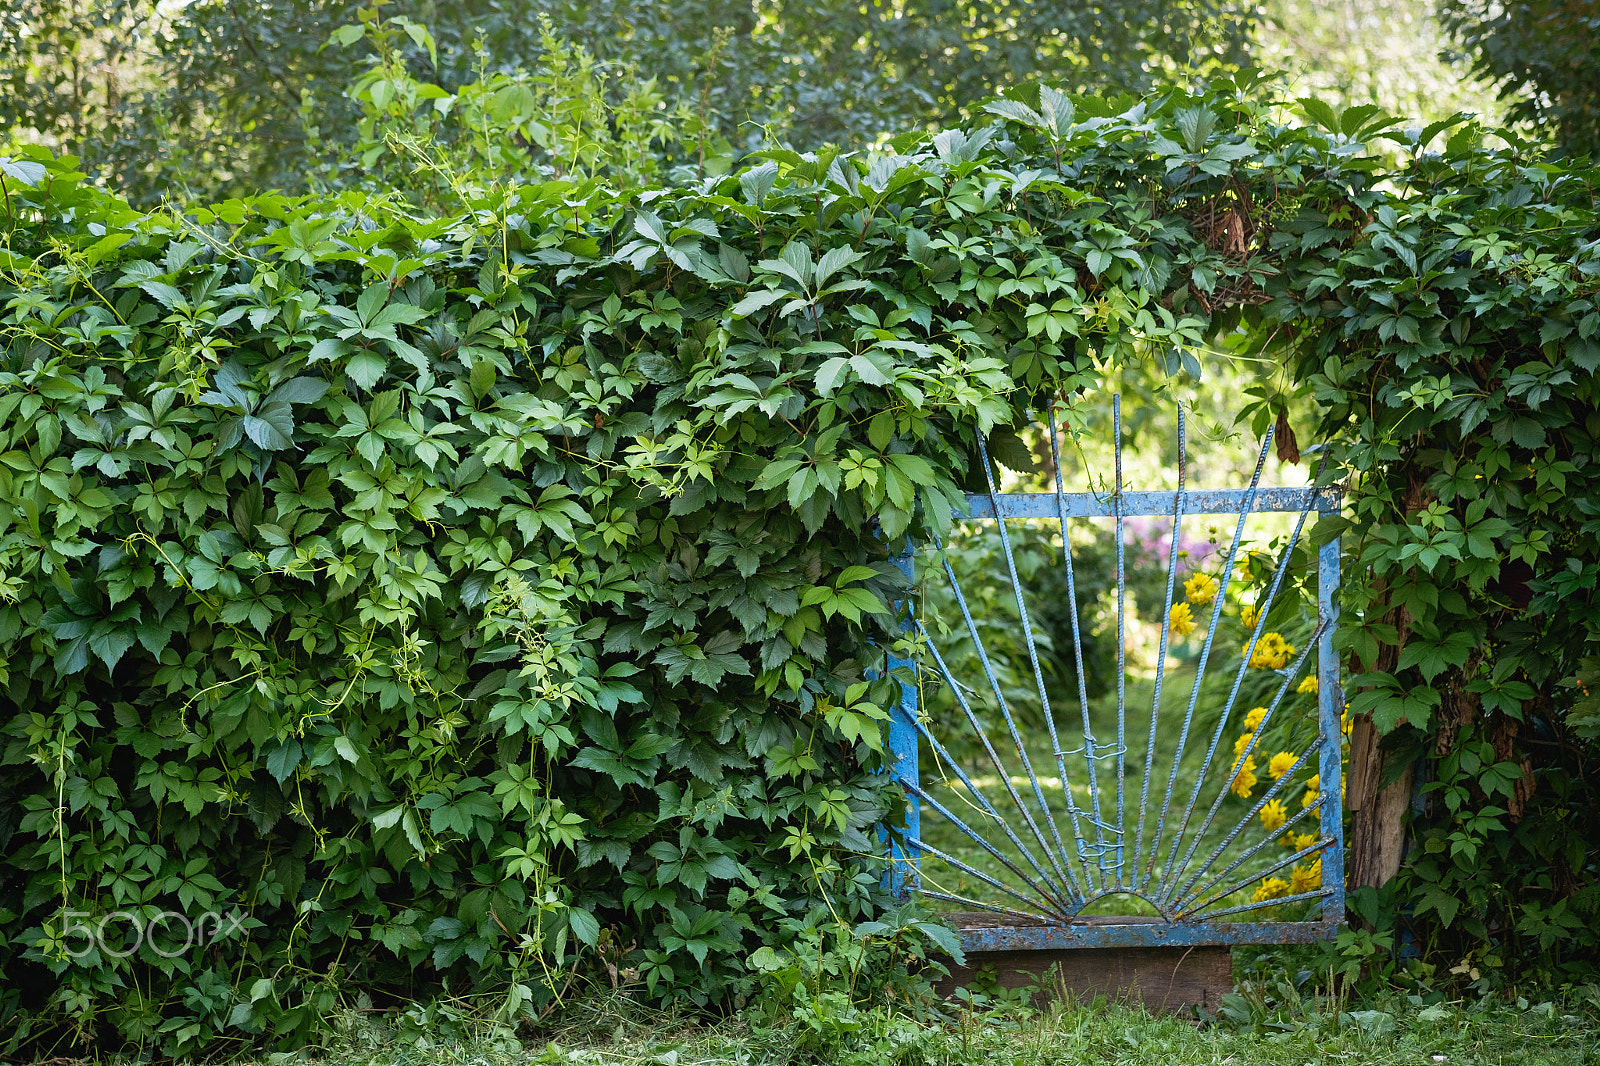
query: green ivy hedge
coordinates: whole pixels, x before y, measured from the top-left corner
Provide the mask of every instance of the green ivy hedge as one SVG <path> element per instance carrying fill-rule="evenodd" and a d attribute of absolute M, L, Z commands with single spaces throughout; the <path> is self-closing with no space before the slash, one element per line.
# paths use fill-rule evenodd
<path fill-rule="evenodd" d="M 721 1007 L 792 986 L 795 960 L 841 922 L 890 978 L 947 935 L 883 891 L 875 825 L 897 821 L 903 800 L 881 772 L 896 583 L 889 546 L 945 526 L 984 433 L 1054 402 L 1070 426 L 1107 366 L 1191 373 L 1223 347 L 1270 357 L 1244 413 L 1261 428 L 1309 389 L 1338 475 L 1352 480 L 1347 630 L 1356 707 L 1398 738 L 1437 744 L 1448 766 L 1419 878 L 1433 934 L 1518 937 L 1531 913 L 1560 928 L 1595 882 L 1594 829 L 1571 818 L 1588 785 L 1575 768 L 1599 716 L 1564 681 L 1597 649 L 1600 471 L 1593 467 L 1600 261 L 1591 174 L 1484 148 L 1470 123 L 1405 133 L 1369 108 L 1286 123 L 1248 85 L 1109 105 L 1055 95 L 992 104 L 993 126 L 903 138 L 872 157 L 773 150 L 742 172 L 683 187 L 614 190 L 598 177 L 465 187 L 457 213 L 421 215 L 399 195 L 277 196 L 138 214 L 41 152 L 1 161 L 7 217 L 0 252 L 0 628 L 5 734 L 0 770 L 0 1017 L 12 1053 L 36 1053 L 74 1038 L 180 1056 L 246 1042 L 303 1043 L 348 1004 L 404 1004 L 439 990 L 492 996 L 510 1018 L 537 1016 L 579 979 L 616 982 L 651 1000 Z M 135 924 L 167 911 L 224 916 L 187 947 L 170 919 L 125 958 Z M 1381 135 L 1399 142 L 1408 162 L 1391 175 L 1364 148 Z"/>

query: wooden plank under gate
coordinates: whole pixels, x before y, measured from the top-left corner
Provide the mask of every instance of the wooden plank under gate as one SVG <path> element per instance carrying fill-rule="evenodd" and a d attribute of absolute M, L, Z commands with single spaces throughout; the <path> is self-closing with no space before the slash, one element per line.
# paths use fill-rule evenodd
<path fill-rule="evenodd" d="M 1155 1013 L 1188 1013 L 1192 1007 L 1215 1012 L 1223 995 L 1233 990 L 1231 947 L 1216 945 L 1199 945 L 1190 947 L 1136 947 L 967 951 L 965 966 L 945 960 L 951 975 L 936 984 L 936 991 L 945 998 L 952 997 L 956 988 L 981 985 L 991 976 L 996 986 L 1007 990 L 1036 985 L 1041 995 L 1086 1002 L 1100 995 L 1127 1005 L 1141 1005 Z M 1018 924 L 1019 920 L 982 912 L 948 914 L 945 919 L 960 931 Z M 1085 917 L 1084 924 L 1144 924 L 1138 917 Z"/>

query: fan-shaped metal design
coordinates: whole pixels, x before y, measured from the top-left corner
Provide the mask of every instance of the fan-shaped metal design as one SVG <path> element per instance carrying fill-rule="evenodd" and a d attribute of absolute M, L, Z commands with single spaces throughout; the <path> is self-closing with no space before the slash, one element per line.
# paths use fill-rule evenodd
<path fill-rule="evenodd" d="M 1263 441 L 1250 484 L 1243 489 L 1197 490 L 1186 487 L 1184 421 L 1179 415 L 1177 490 L 1123 491 L 1121 405 L 1114 404 L 1115 484 L 1111 492 L 1066 492 L 1053 414 L 1046 416 L 1055 470 L 1055 492 L 1001 493 L 990 476 L 988 493 L 968 494 L 965 521 L 997 536 L 1008 588 L 1006 620 L 984 619 L 971 604 L 949 553 L 927 545 L 923 596 L 942 576 L 951 631 L 935 635 L 921 619 L 909 623 L 925 646 L 918 685 L 907 684 L 890 730 L 896 773 L 911 802 L 903 848 L 893 849 L 893 876 L 901 889 L 967 912 L 960 921 L 969 949 L 1277 943 L 1330 938 L 1344 915 L 1340 795 L 1342 696 L 1332 641 L 1340 563 L 1337 537 L 1316 550 L 1315 620 L 1297 653 L 1267 627 L 1311 514 L 1337 514 L 1341 496 L 1330 488 L 1263 488 L 1259 484 L 1273 434 Z M 1170 519 L 1165 589 L 1148 711 L 1129 702 L 1127 520 Z M 1114 724 L 1109 699 L 1091 700 L 1072 539 L 1097 518 L 1114 526 L 1116 663 Z M 1164 707 L 1180 584 L 1181 529 L 1204 516 L 1236 516 L 1234 535 L 1216 569 L 1179 610 L 1179 629 L 1193 624 L 1187 698 Z M 1070 649 L 1040 641 L 1012 533 L 1018 522 L 1041 544 L 1039 525 L 1048 523 L 1065 579 Z M 1236 609 L 1247 519 L 1274 512 L 1294 516 L 1265 582 L 1250 587 L 1251 609 Z M 1001 625 L 1019 675 L 1031 671 L 1034 693 L 1003 684 L 992 648 Z M 1292 743 L 1252 782 L 1264 735 Z M 947 713 L 935 718 L 919 700 L 919 690 L 942 685 Z M 1262 694 L 1264 709 L 1241 710 L 1241 688 Z M 1309 678 L 1316 678 L 1315 714 L 1309 708 Z"/>

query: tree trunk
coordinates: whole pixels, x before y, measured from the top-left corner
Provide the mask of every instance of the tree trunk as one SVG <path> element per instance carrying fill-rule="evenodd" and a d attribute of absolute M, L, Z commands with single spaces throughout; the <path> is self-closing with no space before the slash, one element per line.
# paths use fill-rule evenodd
<path fill-rule="evenodd" d="M 1368 714 L 1356 717 L 1352 730 L 1345 807 L 1351 813 L 1346 859 L 1347 883 L 1348 888 L 1380 887 L 1399 871 L 1404 849 L 1404 816 L 1410 801 L 1414 767 L 1408 766 L 1400 777 L 1384 788 L 1378 788 L 1385 772 L 1384 756 L 1379 747 L 1379 737 Z"/>

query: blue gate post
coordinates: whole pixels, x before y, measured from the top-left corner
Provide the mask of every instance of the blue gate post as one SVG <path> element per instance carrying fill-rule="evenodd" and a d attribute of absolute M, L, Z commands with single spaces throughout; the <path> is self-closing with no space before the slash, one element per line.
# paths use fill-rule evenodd
<path fill-rule="evenodd" d="M 1322 627 L 1318 659 L 1319 730 L 1326 739 L 1320 752 L 1319 781 L 1322 803 L 1320 811 L 1320 836 L 1335 843 L 1321 854 L 1322 888 L 1328 892 L 1322 904 L 1322 915 L 1329 938 L 1335 936 L 1345 917 L 1345 888 L 1342 784 L 1341 777 L 1343 697 L 1338 658 L 1332 642 L 1338 618 L 1338 606 L 1334 596 L 1340 582 L 1341 538 L 1336 537 L 1320 548 L 1318 559 L 1318 617 Z M 1319 499 L 1319 511 L 1338 516 L 1340 498 L 1323 494 Z"/>
<path fill-rule="evenodd" d="M 890 771 L 898 781 L 916 783 L 918 776 L 919 743 L 916 722 L 919 701 L 916 685 L 903 679 L 900 683 L 900 699 L 890 716 L 889 739 Z M 887 885 L 896 898 L 905 899 L 919 886 L 916 855 L 898 845 L 891 845 L 889 853 L 890 865 L 887 875 Z M 907 598 L 895 604 L 896 611 L 910 607 L 910 594 L 914 579 L 914 560 L 909 541 L 893 561 L 905 576 Z M 920 840 L 920 801 L 915 795 L 907 793 L 906 839 Z M 916 674 L 916 661 L 899 657 L 890 652 L 887 663 L 889 671 L 904 667 Z M 902 632 L 910 633 L 915 625 L 909 615 L 901 623 Z"/>

